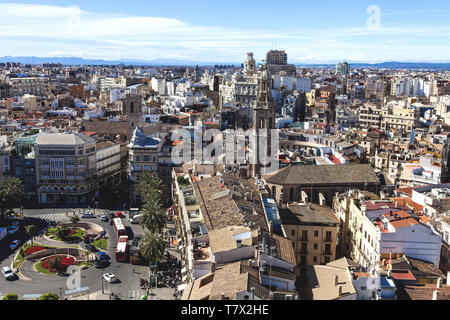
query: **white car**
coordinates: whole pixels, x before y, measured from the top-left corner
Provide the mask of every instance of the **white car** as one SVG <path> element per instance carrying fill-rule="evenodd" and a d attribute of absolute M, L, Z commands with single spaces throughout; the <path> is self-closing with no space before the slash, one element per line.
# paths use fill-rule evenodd
<path fill-rule="evenodd" d="M 16 249 L 19 245 L 20 244 L 20 240 L 13 240 L 9 246 L 10 249 L 12 250 Z"/>
<path fill-rule="evenodd" d="M 105 273 L 104 275 L 103 273 L 103 278 L 110 283 L 116 282 L 117 280 L 114 274 L 110 273 Z"/>
<path fill-rule="evenodd" d="M 15 274 L 13 273 L 9 267 L 6 266 L 2 268 L 2 273 L 4 277 L 8 280 L 14 279 L 15 278 Z"/>
<path fill-rule="evenodd" d="M 14 225 L 7 228 L 8 235 L 9 234 L 13 234 L 19 230 L 19 227 L 16 225 Z"/>
<path fill-rule="evenodd" d="M 82 218 L 95 218 L 95 215 L 93 213 L 89 212 L 85 213 L 82 215 Z"/>

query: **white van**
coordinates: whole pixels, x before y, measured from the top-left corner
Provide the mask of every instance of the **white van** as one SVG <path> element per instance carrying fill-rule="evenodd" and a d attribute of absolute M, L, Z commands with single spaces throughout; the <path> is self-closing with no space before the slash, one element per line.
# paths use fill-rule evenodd
<path fill-rule="evenodd" d="M 132 219 L 128 220 L 133 224 L 139 224 L 140 216 L 141 218 L 142 214 L 137 214 L 139 215 L 135 215 Z"/>

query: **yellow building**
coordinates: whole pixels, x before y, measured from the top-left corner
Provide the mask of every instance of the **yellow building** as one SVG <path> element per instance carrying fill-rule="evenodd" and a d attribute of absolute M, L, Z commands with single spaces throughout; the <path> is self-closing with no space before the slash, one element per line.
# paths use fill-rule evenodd
<path fill-rule="evenodd" d="M 328 207 L 310 203 L 290 203 L 286 209 L 280 209 L 280 214 L 284 229 L 288 238 L 292 241 L 297 262 L 296 273 L 299 276 L 301 268 L 308 264 L 312 265 L 323 264 L 327 263 L 336 259 L 336 255 L 337 237 L 339 221 L 334 215 L 332 210 Z"/>

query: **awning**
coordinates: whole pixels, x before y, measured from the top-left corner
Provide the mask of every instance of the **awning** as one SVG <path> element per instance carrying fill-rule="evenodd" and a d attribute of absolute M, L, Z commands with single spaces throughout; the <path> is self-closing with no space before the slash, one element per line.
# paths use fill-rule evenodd
<path fill-rule="evenodd" d="M 178 285 L 177 290 L 179 291 L 183 291 L 185 288 L 186 284 L 180 284 L 182 285 Z"/>

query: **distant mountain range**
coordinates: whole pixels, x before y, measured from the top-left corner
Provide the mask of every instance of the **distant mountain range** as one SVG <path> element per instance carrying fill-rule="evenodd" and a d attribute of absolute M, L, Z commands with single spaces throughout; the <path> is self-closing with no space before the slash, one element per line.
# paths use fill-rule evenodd
<path fill-rule="evenodd" d="M 211 62 L 184 60 L 168 59 L 159 59 L 146 61 L 142 60 L 113 60 L 91 59 L 86 59 L 74 57 L 18 57 L 6 56 L 0 58 L 0 63 L 11 62 L 26 64 L 34 64 L 41 65 L 45 63 L 59 63 L 63 65 L 123 65 L 146 66 L 197 66 L 230 65 L 239 66 L 243 63 L 236 62 L 234 63 L 226 62 Z M 373 63 L 349 62 L 350 66 L 354 68 L 399 69 L 418 69 L 441 70 L 450 70 L 450 63 L 413 62 L 393 62 Z M 318 67 L 329 68 L 334 68 L 335 64 L 326 63 L 322 64 L 316 63 L 308 63 L 294 62 L 296 66 Z"/>
<path fill-rule="evenodd" d="M 123 65 L 146 66 L 194 66 L 198 65 L 200 66 L 223 65 L 240 65 L 240 63 L 208 62 L 170 59 L 159 59 L 146 61 L 140 60 L 113 60 L 91 59 L 86 59 L 74 57 L 37 57 L 33 56 L 29 57 L 18 57 L 6 56 L 0 58 L 0 63 L 12 62 L 26 64 L 32 64 L 41 65 L 45 63 L 59 63 L 63 65 Z"/>

